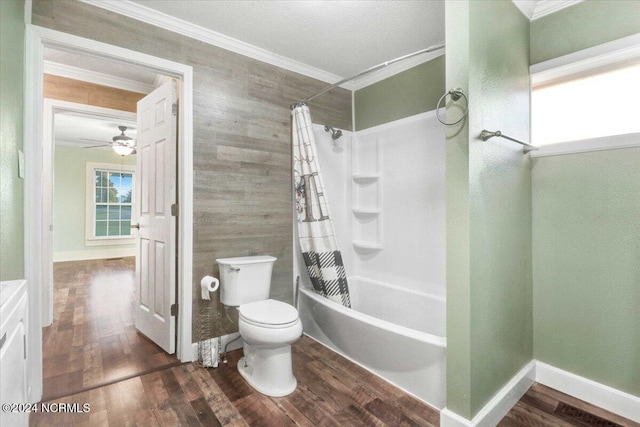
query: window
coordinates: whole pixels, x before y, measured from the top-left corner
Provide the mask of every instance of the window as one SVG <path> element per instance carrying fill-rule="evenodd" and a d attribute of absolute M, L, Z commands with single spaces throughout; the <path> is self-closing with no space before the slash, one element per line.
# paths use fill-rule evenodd
<path fill-rule="evenodd" d="M 640 34 L 635 34 L 529 66 L 532 85 L 531 98 L 531 142 L 541 148 L 531 153 L 533 157 L 635 147 L 640 145 Z"/>
<path fill-rule="evenodd" d="M 611 70 L 596 72 L 592 71 L 587 75 L 569 77 L 553 82 L 546 82 L 533 87 L 532 94 L 532 139 L 534 144 L 542 146 L 562 142 L 599 138 L 640 132 L 640 63 L 635 65 L 619 67 Z"/>
<path fill-rule="evenodd" d="M 131 226 L 133 211 L 134 173 L 133 166 L 87 163 L 86 245 L 107 244 L 117 244 L 128 243 L 127 239 L 132 239 Z"/>

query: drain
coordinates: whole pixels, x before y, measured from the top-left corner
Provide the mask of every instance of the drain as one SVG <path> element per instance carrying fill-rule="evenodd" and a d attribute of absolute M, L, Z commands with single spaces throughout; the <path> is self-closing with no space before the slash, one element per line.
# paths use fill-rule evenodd
<path fill-rule="evenodd" d="M 623 427 L 618 424 L 602 418 L 580 409 L 564 403 L 559 403 L 555 409 L 555 413 L 562 416 L 562 417 L 575 422 L 581 425 L 587 426 L 608 427 Z"/>

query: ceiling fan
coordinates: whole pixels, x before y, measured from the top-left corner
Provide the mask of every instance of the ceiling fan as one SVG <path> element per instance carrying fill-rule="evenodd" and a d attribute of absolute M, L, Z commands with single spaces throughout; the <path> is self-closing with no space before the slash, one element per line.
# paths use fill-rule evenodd
<path fill-rule="evenodd" d="M 97 140 L 82 138 L 84 140 L 90 141 L 94 141 L 102 143 L 101 145 L 95 145 L 84 147 L 85 148 L 95 148 L 109 146 L 119 155 L 124 156 L 132 154 L 136 154 L 135 144 L 135 140 L 129 136 L 125 135 L 125 131 L 127 130 L 127 126 L 121 126 L 123 125 L 117 127 L 121 131 L 121 135 L 117 135 L 112 138 L 112 142 L 108 142 Z"/>

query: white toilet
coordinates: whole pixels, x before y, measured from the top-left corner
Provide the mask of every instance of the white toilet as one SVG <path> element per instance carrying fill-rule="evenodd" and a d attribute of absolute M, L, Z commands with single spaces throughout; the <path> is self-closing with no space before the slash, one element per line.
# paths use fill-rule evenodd
<path fill-rule="evenodd" d="M 296 389 L 297 383 L 292 371 L 291 352 L 291 344 L 298 340 L 302 334 L 302 325 L 295 307 L 283 302 L 269 299 L 272 269 L 276 258 L 271 256 L 251 256 L 249 257 L 225 258 L 216 260 L 220 267 L 220 295 L 222 304 L 229 306 L 237 306 L 239 311 L 239 331 L 244 343 L 244 357 L 238 361 L 238 369 L 243 378 L 255 389 L 265 395 L 276 397 L 286 396 Z"/>

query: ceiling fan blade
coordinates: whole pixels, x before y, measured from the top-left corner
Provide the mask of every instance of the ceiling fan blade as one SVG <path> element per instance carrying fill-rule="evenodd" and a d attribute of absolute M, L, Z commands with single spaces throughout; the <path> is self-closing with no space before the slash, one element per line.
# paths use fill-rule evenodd
<path fill-rule="evenodd" d="M 95 139 L 83 138 L 77 138 L 80 140 L 94 142 L 98 142 L 104 144 L 111 144 L 111 141 L 99 140 Z"/>
<path fill-rule="evenodd" d="M 113 144 L 103 144 L 101 145 L 95 145 L 83 147 L 83 148 L 87 149 L 88 148 L 96 148 L 109 147 Z"/>

